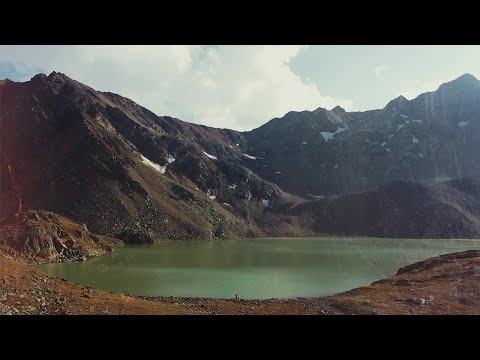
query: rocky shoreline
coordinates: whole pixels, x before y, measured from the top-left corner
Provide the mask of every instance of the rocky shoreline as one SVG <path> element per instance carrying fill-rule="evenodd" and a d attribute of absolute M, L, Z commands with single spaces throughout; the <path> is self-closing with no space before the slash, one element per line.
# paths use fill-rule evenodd
<path fill-rule="evenodd" d="M 362 315 L 385 314 L 480 314 L 480 250 L 470 250 L 464 252 L 442 255 L 401 268 L 396 275 L 373 283 L 369 285 L 331 296 L 319 298 L 274 299 L 258 300 L 163 297 L 132 296 L 99 290 L 73 283 L 41 273 L 26 263 L 10 256 L 4 251 L 0 253 L 0 314 L 12 315 L 75 314 L 115 315 L 124 314 L 242 315 Z"/>
<path fill-rule="evenodd" d="M 396 275 L 353 290 L 330 296 L 319 298 L 271 299 L 262 300 L 156 297 L 129 295 L 98 290 L 47 275 L 33 268 L 34 264 L 54 262 L 81 261 L 91 257 L 106 255 L 122 242 L 115 239 L 91 233 L 85 226 L 50 212 L 28 210 L 16 221 L 1 223 L 0 242 L 0 314 L 39 314 L 95 314 L 99 315 L 132 314 L 248 315 L 301 315 L 306 314 L 321 315 L 402 314 L 480 314 L 480 250 L 472 250 L 438 256 L 399 269 Z"/>

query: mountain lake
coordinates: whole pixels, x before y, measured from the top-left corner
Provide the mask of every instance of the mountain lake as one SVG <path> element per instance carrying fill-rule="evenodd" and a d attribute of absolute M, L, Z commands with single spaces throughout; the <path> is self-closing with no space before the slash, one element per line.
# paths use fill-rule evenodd
<path fill-rule="evenodd" d="M 90 287 L 121 293 L 151 296 L 198 297 L 211 298 L 234 298 L 236 294 L 245 299 L 258 299 L 326 296 L 352 289 L 395 274 L 400 267 L 441 254 L 480 248 L 480 240 L 437 240 L 345 237 L 282 238 L 200 241 L 164 241 L 149 245 L 127 245 L 117 248 L 109 255 L 78 262 L 43 264 L 35 267 L 45 273 Z"/>

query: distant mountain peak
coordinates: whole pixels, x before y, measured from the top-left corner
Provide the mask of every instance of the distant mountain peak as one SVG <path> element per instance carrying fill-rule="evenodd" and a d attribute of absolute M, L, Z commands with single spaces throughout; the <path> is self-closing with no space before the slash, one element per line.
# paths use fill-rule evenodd
<path fill-rule="evenodd" d="M 459 81 L 478 81 L 478 79 L 473 75 L 469 73 L 466 73 L 460 76 L 460 77 L 455 80 Z"/>
<path fill-rule="evenodd" d="M 326 109 L 322 107 L 319 107 L 313 111 L 313 113 L 322 112 L 326 111 Z"/>
<path fill-rule="evenodd" d="M 31 78 L 31 81 L 43 81 L 52 82 L 50 81 L 59 82 L 66 82 L 71 81 L 73 80 L 66 75 L 62 73 L 54 71 L 52 71 L 47 77 L 47 75 L 43 73 L 39 73 L 35 75 Z"/>
<path fill-rule="evenodd" d="M 57 76 L 62 77 L 66 77 L 66 75 L 62 73 L 54 71 L 53 71 L 47 76 L 50 78 L 56 77 Z"/>
<path fill-rule="evenodd" d="M 39 73 L 35 75 L 30 79 L 33 81 L 41 80 L 45 80 L 47 77 L 48 76 L 43 73 Z"/>
<path fill-rule="evenodd" d="M 403 95 L 401 95 L 396 98 L 392 100 L 387 104 L 386 108 L 395 108 L 394 112 L 397 108 L 400 108 L 406 105 L 409 101 L 410 100 L 406 99 Z"/>
<path fill-rule="evenodd" d="M 480 82 L 476 77 L 469 73 L 465 73 L 456 79 L 441 85 L 440 88 L 446 88 L 444 87 L 450 88 L 454 87 L 465 88 L 476 87 L 480 86 Z"/>
<path fill-rule="evenodd" d="M 331 111 L 337 114 L 342 114 L 346 112 L 346 110 L 341 107 L 337 105 L 337 106 L 332 109 Z"/>
<path fill-rule="evenodd" d="M 53 71 L 48 75 L 48 79 L 51 80 L 65 82 L 69 82 L 73 81 L 73 80 L 63 73 L 54 71 Z"/>

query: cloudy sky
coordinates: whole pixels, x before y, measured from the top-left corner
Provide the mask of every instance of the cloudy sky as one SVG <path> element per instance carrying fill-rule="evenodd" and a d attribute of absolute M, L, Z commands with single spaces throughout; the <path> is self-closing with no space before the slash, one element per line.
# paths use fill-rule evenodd
<path fill-rule="evenodd" d="M 0 79 L 8 78 L 15 81 L 26 81 L 39 71 L 48 74 L 54 69 L 99 90 L 115 92 L 130 98 L 160 115 L 169 115 L 188 121 L 211 126 L 247 130 L 257 127 L 273 118 L 282 116 L 289 111 L 313 110 L 319 107 L 332 108 L 339 105 L 350 111 L 383 108 L 389 100 L 401 95 L 410 99 L 425 91 L 436 90 L 440 84 L 468 72 L 480 79 L 480 46 L 0 46 Z"/>

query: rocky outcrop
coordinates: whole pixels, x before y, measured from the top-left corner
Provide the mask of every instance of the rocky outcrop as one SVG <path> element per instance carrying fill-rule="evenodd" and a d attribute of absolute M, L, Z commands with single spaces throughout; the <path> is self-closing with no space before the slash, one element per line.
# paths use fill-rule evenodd
<path fill-rule="evenodd" d="M 9 247 L 11 256 L 26 260 L 31 263 L 58 262 L 77 260 L 85 260 L 92 257 L 104 255 L 112 251 L 114 245 L 120 245 L 120 241 L 116 239 L 91 233 L 85 225 L 81 225 L 56 214 L 44 211 L 29 210 L 24 212 L 19 220 L 13 217 L 0 222 L 0 244 Z"/>

